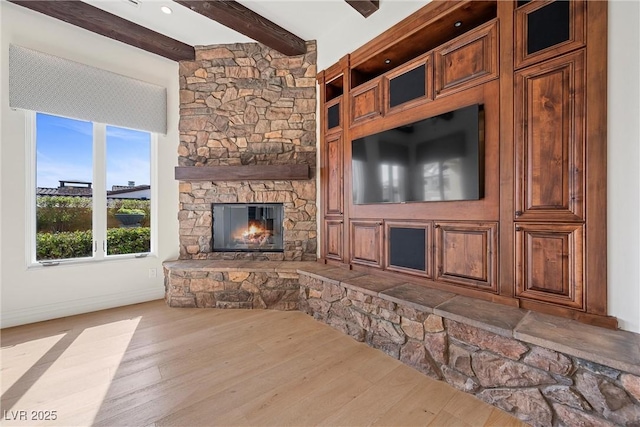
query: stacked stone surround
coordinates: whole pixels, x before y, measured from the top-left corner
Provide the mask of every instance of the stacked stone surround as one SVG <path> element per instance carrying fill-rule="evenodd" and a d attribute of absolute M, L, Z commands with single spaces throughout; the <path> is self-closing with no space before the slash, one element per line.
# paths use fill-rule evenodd
<path fill-rule="evenodd" d="M 306 262 L 273 262 L 251 261 L 247 264 L 240 261 L 202 261 L 186 260 L 184 261 L 172 261 L 163 263 L 165 282 L 165 300 L 170 307 L 256 309 L 297 310 L 299 306 L 299 276 L 297 269 L 311 266 L 316 263 Z"/>
<path fill-rule="evenodd" d="M 317 268 L 300 272 L 300 310 L 358 340 L 378 349 L 429 376 L 447 383 L 505 411 L 534 426 L 640 426 L 640 336 L 622 331 L 610 331 L 566 320 L 460 296 L 411 284 L 399 284 L 360 273 L 336 269 L 324 271 Z M 556 338 L 550 340 L 537 335 L 538 328 Z M 607 357 L 598 356 L 602 352 L 609 353 Z"/>
<path fill-rule="evenodd" d="M 316 209 L 316 43 L 307 41 L 307 54 L 288 57 L 258 43 L 221 45 L 196 48 L 196 61 L 184 61 L 180 63 L 180 124 L 179 166 L 196 166 L 200 167 L 307 164 L 311 171 L 309 179 L 277 181 L 269 180 L 216 182 L 206 181 L 184 181 L 179 184 L 179 218 L 180 259 L 316 260 L 317 238 Z M 211 207 L 212 203 L 284 203 L 284 252 L 261 253 L 251 252 L 212 252 L 212 218 Z"/>

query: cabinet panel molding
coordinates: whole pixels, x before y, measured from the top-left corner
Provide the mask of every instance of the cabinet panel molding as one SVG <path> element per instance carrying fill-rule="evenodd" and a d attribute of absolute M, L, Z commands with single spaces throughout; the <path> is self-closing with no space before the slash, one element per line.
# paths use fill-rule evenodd
<path fill-rule="evenodd" d="M 325 158 L 326 181 L 324 186 L 325 206 L 325 215 L 342 215 L 343 211 L 343 145 L 342 134 L 338 134 L 326 138 L 324 158 Z"/>
<path fill-rule="evenodd" d="M 351 107 L 350 116 L 352 125 L 358 123 L 375 118 L 382 114 L 381 101 L 381 78 L 366 83 L 351 91 Z"/>
<path fill-rule="evenodd" d="M 436 280 L 492 291 L 497 291 L 497 233 L 498 223 L 470 222 L 434 222 L 436 263 Z"/>
<path fill-rule="evenodd" d="M 324 254 L 325 258 L 341 261 L 343 260 L 343 220 L 339 219 L 327 219 L 324 221 L 325 227 L 325 234 Z"/>
<path fill-rule="evenodd" d="M 351 258 L 351 262 L 355 264 L 359 264 L 378 268 L 382 268 L 383 262 L 383 251 L 382 246 L 383 242 L 382 227 L 382 221 L 374 220 L 351 220 L 350 224 Z"/>
<path fill-rule="evenodd" d="M 435 93 L 436 97 L 459 91 L 469 87 L 483 83 L 498 77 L 498 54 L 497 50 L 498 30 L 497 20 L 473 30 L 445 45 L 435 50 L 434 56 L 435 68 Z"/>
<path fill-rule="evenodd" d="M 579 309 L 584 308 L 584 284 L 583 257 L 584 227 L 580 224 L 536 224 L 520 223 L 515 226 L 516 260 L 516 297 L 524 298 Z"/>
<path fill-rule="evenodd" d="M 428 278 L 433 278 L 432 235 L 432 221 L 384 221 L 385 230 L 384 234 L 385 238 L 385 270 L 405 273 Z M 422 247 L 415 247 L 418 242 L 422 242 Z M 394 245 L 400 245 L 400 248 L 394 248 Z M 418 266 L 423 263 L 424 269 Z M 408 240 L 406 233 L 409 233 Z"/>
<path fill-rule="evenodd" d="M 515 10 L 515 68 L 521 68 L 568 52 L 581 47 L 585 46 L 586 0 L 573 0 L 569 1 L 559 0 L 543 0 L 539 1 L 533 1 Z M 535 44 L 546 46 L 545 41 L 554 41 L 553 32 L 557 33 L 558 27 L 566 25 L 566 37 L 560 38 L 558 42 L 543 48 L 533 48 L 532 38 L 542 38 L 540 42 Z M 562 5 L 568 7 L 567 22 L 549 22 L 565 15 L 550 9 Z M 545 8 L 549 8 L 547 19 L 540 22 L 534 29 L 532 18 L 545 13 Z"/>
<path fill-rule="evenodd" d="M 580 221 L 584 219 L 584 184 L 585 108 L 585 77 L 584 52 L 582 50 L 518 71 L 515 75 L 515 139 L 516 177 L 515 218 L 520 220 Z"/>

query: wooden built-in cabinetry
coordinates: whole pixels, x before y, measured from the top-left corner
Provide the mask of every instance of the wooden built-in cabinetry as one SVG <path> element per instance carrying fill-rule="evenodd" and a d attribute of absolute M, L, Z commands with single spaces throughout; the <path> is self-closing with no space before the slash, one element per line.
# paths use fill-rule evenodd
<path fill-rule="evenodd" d="M 615 326 L 615 320 L 606 314 L 606 54 L 607 2 L 534 0 L 530 1 L 434 1 L 318 75 L 323 110 L 321 132 L 323 214 L 322 259 L 349 268 L 375 268 L 424 284 L 464 294 L 564 316 L 604 326 Z M 351 141 L 473 104 L 482 104 L 481 134 L 483 195 L 480 200 L 370 204 L 353 204 Z M 399 250 L 403 238 L 411 238 L 411 252 Z"/>

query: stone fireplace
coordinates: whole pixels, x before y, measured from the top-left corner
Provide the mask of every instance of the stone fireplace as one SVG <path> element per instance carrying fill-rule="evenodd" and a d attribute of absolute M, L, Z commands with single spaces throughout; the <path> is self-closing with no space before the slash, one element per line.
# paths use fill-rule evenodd
<path fill-rule="evenodd" d="M 197 169 L 197 179 L 180 178 L 179 195 L 179 218 L 180 259 L 237 259 L 291 261 L 315 260 L 317 244 L 316 201 L 316 44 L 307 41 L 307 54 L 289 58 L 258 43 L 221 45 L 196 48 L 196 60 L 180 62 L 180 122 L 179 169 Z M 253 236 L 226 236 L 219 226 L 226 220 L 214 220 L 216 207 L 222 208 L 225 203 L 230 210 L 232 205 L 252 207 L 278 205 L 281 213 L 260 211 L 261 218 L 249 218 L 257 212 L 247 210 L 243 223 L 251 229 L 249 222 L 278 225 L 279 230 L 260 232 L 243 231 Z M 310 173 L 291 179 L 262 175 L 258 171 L 266 167 L 290 168 L 304 165 Z M 206 171 L 217 173 L 224 168 L 241 168 L 242 172 L 223 178 L 209 178 Z"/>
<path fill-rule="evenodd" d="M 212 208 L 213 216 L 213 241 L 212 246 L 214 252 L 283 252 L 283 205 L 278 203 L 262 204 L 224 204 L 213 204 Z"/>

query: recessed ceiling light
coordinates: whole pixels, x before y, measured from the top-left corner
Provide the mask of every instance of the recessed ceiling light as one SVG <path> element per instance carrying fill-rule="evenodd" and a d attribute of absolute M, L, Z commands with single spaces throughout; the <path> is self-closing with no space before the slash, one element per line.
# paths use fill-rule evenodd
<path fill-rule="evenodd" d="M 454 23 L 454 27 L 456 27 L 456 28 L 461 26 L 462 25 L 462 21 L 458 21 Z"/>
<path fill-rule="evenodd" d="M 389 59 L 385 59 L 384 63 L 386 64 L 390 64 L 391 62 L 391 60 Z"/>
<path fill-rule="evenodd" d="M 167 6 L 163 6 L 160 8 L 162 12 L 166 14 L 170 14 L 172 13 L 172 9 Z"/>

